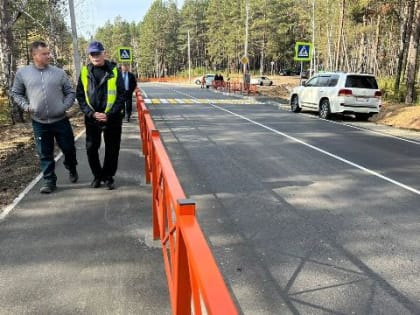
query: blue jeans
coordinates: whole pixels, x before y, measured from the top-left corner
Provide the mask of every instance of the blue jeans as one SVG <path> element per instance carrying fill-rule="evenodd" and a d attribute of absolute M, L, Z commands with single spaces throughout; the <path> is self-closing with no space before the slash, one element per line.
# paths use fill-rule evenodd
<path fill-rule="evenodd" d="M 47 124 L 40 123 L 32 120 L 32 123 L 36 147 L 40 162 L 44 180 L 47 185 L 55 185 L 56 183 L 57 177 L 55 173 L 54 147 L 54 139 L 55 139 L 64 156 L 64 166 L 69 170 L 75 170 L 77 164 L 75 144 L 73 131 L 68 118 L 66 118 L 55 123 Z"/>

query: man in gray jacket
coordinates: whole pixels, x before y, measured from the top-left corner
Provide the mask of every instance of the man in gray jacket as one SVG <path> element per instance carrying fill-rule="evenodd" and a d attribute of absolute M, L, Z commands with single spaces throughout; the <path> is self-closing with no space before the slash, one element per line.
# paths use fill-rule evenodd
<path fill-rule="evenodd" d="M 40 190 L 41 193 L 52 193 L 56 188 L 57 177 L 55 173 L 54 146 L 54 138 L 64 155 L 64 165 L 69 171 L 69 180 L 74 183 L 78 180 L 76 152 L 73 131 L 66 112 L 73 104 L 75 99 L 75 92 L 67 75 L 63 70 L 55 66 L 49 65 L 50 57 L 50 52 L 48 46 L 43 41 L 36 41 L 30 45 L 30 50 L 33 60 L 33 64 L 23 67 L 17 71 L 12 90 L 12 96 L 19 106 L 25 111 L 30 113 L 31 117 L 36 146 L 43 174 L 44 183 Z"/>

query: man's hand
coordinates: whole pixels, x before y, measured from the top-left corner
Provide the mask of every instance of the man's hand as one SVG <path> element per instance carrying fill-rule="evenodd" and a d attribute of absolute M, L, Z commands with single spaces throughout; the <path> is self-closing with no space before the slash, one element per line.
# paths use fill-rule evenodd
<path fill-rule="evenodd" d="M 105 113 L 95 112 L 93 115 L 93 116 L 97 121 L 102 122 L 107 122 L 107 115 Z"/>

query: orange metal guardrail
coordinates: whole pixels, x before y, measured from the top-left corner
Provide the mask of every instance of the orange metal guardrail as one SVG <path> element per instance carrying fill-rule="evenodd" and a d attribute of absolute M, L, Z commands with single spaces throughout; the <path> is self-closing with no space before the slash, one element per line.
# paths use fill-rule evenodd
<path fill-rule="evenodd" d="M 165 268 L 168 284 L 172 310 L 174 315 L 201 314 L 221 314 L 225 315 L 238 314 L 237 310 L 206 241 L 195 215 L 195 204 L 193 200 L 187 199 L 176 175 L 158 132 L 155 127 L 152 119 L 139 90 L 136 89 L 136 99 L 142 144 L 142 149 L 145 156 L 146 182 L 152 184 L 153 232 L 154 239 L 160 239 L 162 247 Z"/>
<path fill-rule="evenodd" d="M 246 94 L 251 94 L 256 95 L 258 92 L 258 88 L 257 84 L 244 84 L 238 81 L 228 81 L 214 80 L 212 83 L 212 87 L 218 90 L 226 91 L 230 93 L 231 91 L 236 92 L 240 92 Z M 142 78 L 137 81 L 144 82 L 158 82 L 163 83 L 161 82 L 177 83 L 184 82 L 186 79 L 174 77 L 165 77 L 161 78 Z"/>
<path fill-rule="evenodd" d="M 256 84 L 244 84 L 241 82 L 235 81 L 231 81 L 233 82 L 227 82 L 226 87 L 228 92 L 232 92 L 230 91 L 237 92 L 243 92 L 243 93 L 256 95 L 258 93 L 257 86 Z"/>
<path fill-rule="evenodd" d="M 256 95 L 257 93 L 257 84 L 249 84 L 248 86 L 247 93 L 250 94 Z"/>

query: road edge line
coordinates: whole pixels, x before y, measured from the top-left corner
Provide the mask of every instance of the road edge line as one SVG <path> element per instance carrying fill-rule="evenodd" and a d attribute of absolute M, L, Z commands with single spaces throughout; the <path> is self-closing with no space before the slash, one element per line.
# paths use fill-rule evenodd
<path fill-rule="evenodd" d="M 19 203 L 28 193 L 38 182 L 42 177 L 42 172 L 40 172 L 19 194 L 12 202 L 12 203 L 6 206 L 2 209 L 1 208 L 0 217 L 0 224 L 7 217 L 9 213 L 13 211 L 14 209 Z M 58 162 L 63 155 L 63 153 L 61 152 L 54 158 L 55 162 Z M 75 142 L 84 134 L 85 130 L 84 128 L 75 138 Z"/>

